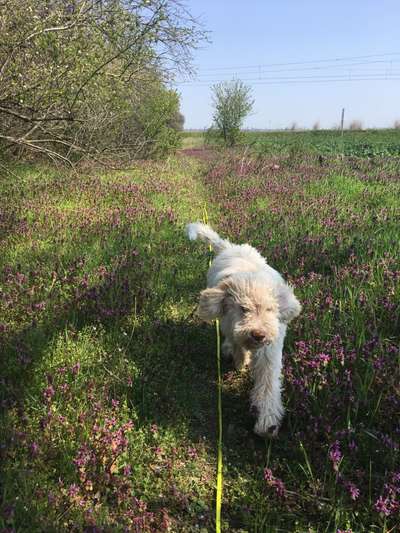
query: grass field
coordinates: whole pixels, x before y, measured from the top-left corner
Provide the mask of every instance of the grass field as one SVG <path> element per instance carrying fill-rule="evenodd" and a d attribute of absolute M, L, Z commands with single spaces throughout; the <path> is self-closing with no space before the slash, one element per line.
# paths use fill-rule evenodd
<path fill-rule="evenodd" d="M 339 130 L 295 131 L 245 131 L 242 140 L 242 144 L 250 147 L 253 152 L 262 156 L 281 155 L 302 156 L 309 153 L 330 156 L 340 154 L 340 155 L 371 158 L 388 156 L 395 157 L 400 157 L 400 129 L 374 129 L 369 130 L 344 130 L 343 137 Z M 197 148 L 204 145 L 204 133 L 197 131 L 185 131 L 183 135 L 183 148 Z"/>
<path fill-rule="evenodd" d="M 207 247 L 187 241 L 182 230 L 186 222 L 201 219 L 205 204 L 213 227 L 235 242 L 250 242 L 294 285 L 304 311 L 292 325 L 285 344 L 284 397 L 287 412 L 278 439 L 266 441 L 254 437 L 248 401 L 249 377 L 236 373 L 227 362 L 223 368 L 223 419 L 224 487 L 222 513 L 224 532 L 330 533 L 338 531 L 395 533 L 400 526 L 400 420 L 400 321 L 400 166 L 397 158 L 323 158 L 278 152 L 273 157 L 188 150 L 164 162 L 144 162 L 127 172 L 92 171 L 78 175 L 35 165 L 22 165 L 1 178 L 0 236 L 1 240 L 0 279 L 2 494 L 0 529 L 11 532 L 214 531 L 216 467 L 216 375 L 214 327 L 200 323 L 194 314 L 198 292 L 204 287 L 208 258 Z"/>

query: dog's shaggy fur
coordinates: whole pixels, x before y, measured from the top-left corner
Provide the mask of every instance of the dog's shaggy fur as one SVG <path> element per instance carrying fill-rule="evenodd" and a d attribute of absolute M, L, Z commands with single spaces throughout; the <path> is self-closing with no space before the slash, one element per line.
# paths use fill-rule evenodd
<path fill-rule="evenodd" d="M 233 357 L 236 368 L 240 370 L 249 365 L 254 384 L 251 394 L 251 404 L 258 417 L 253 431 L 260 436 L 277 434 L 284 411 L 281 399 L 281 385 L 282 351 L 287 324 L 301 312 L 301 305 L 294 295 L 292 289 L 283 279 L 279 273 L 268 265 L 263 257 L 250 244 L 236 245 L 223 239 L 207 225 L 198 222 L 187 225 L 186 231 L 191 241 L 199 238 L 211 245 L 217 254 L 207 274 L 207 288 L 201 292 L 199 305 L 197 311 L 200 318 L 206 321 L 220 319 L 221 330 L 225 338 L 222 348 L 225 355 Z"/>

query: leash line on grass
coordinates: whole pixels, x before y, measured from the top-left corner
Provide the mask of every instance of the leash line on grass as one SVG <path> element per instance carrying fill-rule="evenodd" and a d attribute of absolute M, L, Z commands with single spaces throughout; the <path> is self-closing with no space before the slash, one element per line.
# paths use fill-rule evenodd
<path fill-rule="evenodd" d="M 217 457 L 217 472 L 216 495 L 216 533 L 221 533 L 221 510 L 222 502 L 223 480 L 223 466 L 222 443 L 222 388 L 221 365 L 221 348 L 220 335 L 219 320 L 215 319 L 216 338 L 217 372 L 217 401 L 218 423 Z M 203 222 L 208 225 L 208 215 L 206 205 L 204 205 L 203 212 Z M 211 266 L 212 248 L 210 244 L 209 249 L 209 266 Z"/>
<path fill-rule="evenodd" d="M 222 466 L 223 468 L 222 445 L 222 393 L 221 395 L 222 387 L 221 369 L 220 352 L 220 337 L 219 320 L 215 320 L 217 343 L 217 361 L 218 383 L 218 444 L 217 467 L 217 483 L 216 506 L 216 532 L 221 533 L 221 511 L 222 499 L 223 477 Z"/>

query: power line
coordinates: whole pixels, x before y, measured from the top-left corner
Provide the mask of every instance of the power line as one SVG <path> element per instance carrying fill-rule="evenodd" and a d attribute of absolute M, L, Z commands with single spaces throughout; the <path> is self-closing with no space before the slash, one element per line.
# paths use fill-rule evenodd
<path fill-rule="evenodd" d="M 400 52 L 387 52 L 387 53 L 340 57 L 336 58 L 263 64 L 264 65 L 250 65 L 234 67 L 212 67 L 200 70 L 200 76 L 194 79 L 184 79 L 176 81 L 174 85 L 183 86 L 209 86 L 216 83 L 238 79 L 255 85 L 309 83 L 369 81 L 398 81 L 400 74 L 398 69 L 400 61 Z M 310 72 L 310 76 L 300 74 L 302 72 Z M 279 76 L 273 74 L 288 74 Z M 320 75 L 318 71 L 325 71 Z"/>
<path fill-rule="evenodd" d="M 368 65 L 379 66 L 384 67 L 386 64 L 386 69 L 392 70 L 394 64 L 395 68 L 400 63 L 400 59 L 396 60 L 384 60 L 368 61 L 352 63 L 347 63 L 339 65 L 328 65 L 318 66 L 300 67 L 290 68 L 268 69 L 260 67 L 261 68 L 255 68 L 251 71 L 245 71 L 244 75 L 253 74 L 258 75 L 266 73 L 293 72 L 308 71 L 317 71 L 333 69 L 341 69 L 353 72 L 353 68 L 362 66 L 368 69 Z M 207 81 L 206 78 L 212 76 L 219 76 L 219 72 L 212 72 L 214 73 L 203 74 L 195 80 L 181 80 L 181 82 L 190 81 Z M 221 72 L 221 76 L 239 77 L 237 72 L 233 71 L 227 72 Z"/>
<path fill-rule="evenodd" d="M 400 76 L 366 77 L 362 77 L 346 76 L 348 77 L 336 78 L 326 77 L 328 78 L 311 77 L 307 79 L 302 78 L 282 79 L 274 78 L 266 79 L 266 81 L 260 80 L 259 78 L 253 79 L 248 79 L 242 80 L 250 82 L 254 85 L 269 85 L 276 84 L 283 85 L 309 83 L 331 83 L 342 82 L 344 83 L 360 81 L 400 81 Z M 211 84 L 220 82 L 221 80 L 211 80 L 207 82 L 181 83 L 179 85 L 190 87 L 196 86 L 201 87 L 209 87 Z"/>
<path fill-rule="evenodd" d="M 332 62 L 333 63 L 343 61 L 349 61 L 381 57 L 394 56 L 400 56 L 400 52 L 387 52 L 389 53 L 373 54 L 357 56 L 348 56 L 336 58 L 326 59 L 313 60 L 301 61 L 295 61 L 276 63 L 271 63 L 251 65 L 239 66 L 234 66 L 226 67 L 228 66 L 218 67 L 211 67 L 203 69 L 199 69 L 199 72 L 204 71 L 215 71 L 232 70 L 250 69 L 279 66 L 301 65 Z"/>
<path fill-rule="evenodd" d="M 240 68 L 253 69 L 235 73 L 230 67 L 223 70 L 210 69 L 209 73 L 205 72 L 196 78 L 177 80 L 176 85 L 192 86 L 207 85 L 234 79 L 251 82 L 277 82 L 289 80 L 291 82 L 304 82 L 308 80 L 316 80 L 331 79 L 336 82 L 344 79 L 350 81 L 367 77 L 381 78 L 385 80 L 394 79 L 400 74 L 398 70 L 400 58 L 388 59 L 388 57 L 400 56 L 400 52 L 392 52 L 390 53 L 365 56 L 354 56 L 345 58 L 325 59 L 299 62 L 273 63 L 269 65 L 280 65 L 284 68 L 268 68 L 268 65 L 249 66 Z M 287 74 L 287 76 L 265 76 L 265 74 L 281 74 Z M 311 72 L 312 76 L 296 75 L 303 72 Z M 367 59 L 372 57 L 387 57 L 385 59 Z M 364 61 L 354 61 L 363 57 Z M 288 67 L 283 67 L 283 65 L 291 65 Z M 293 67 L 292 65 L 303 65 Z M 350 64 L 348 60 L 353 60 Z"/>
<path fill-rule="evenodd" d="M 400 75 L 400 69 L 393 69 L 389 72 L 386 70 L 366 71 L 362 71 L 328 74 L 305 76 L 294 76 L 296 75 L 288 76 L 262 76 L 247 78 L 239 78 L 243 81 L 247 81 L 282 80 L 299 80 L 314 79 L 337 78 L 342 78 L 349 79 L 367 76 L 378 76 L 387 78 L 391 78 Z M 184 85 L 186 84 L 207 83 L 216 83 L 220 81 L 229 81 L 236 78 L 227 78 L 224 80 L 217 79 L 209 80 L 201 80 L 203 79 L 182 81 L 176 83 Z"/>

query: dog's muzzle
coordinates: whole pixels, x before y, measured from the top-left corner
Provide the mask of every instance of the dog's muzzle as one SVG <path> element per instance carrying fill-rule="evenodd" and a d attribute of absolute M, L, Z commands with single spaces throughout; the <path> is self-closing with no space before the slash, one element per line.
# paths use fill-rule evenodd
<path fill-rule="evenodd" d="M 266 336 L 264 332 L 257 330 L 253 331 L 252 331 L 248 339 L 247 344 L 248 344 L 250 348 L 257 348 L 271 344 L 272 341 Z"/>

